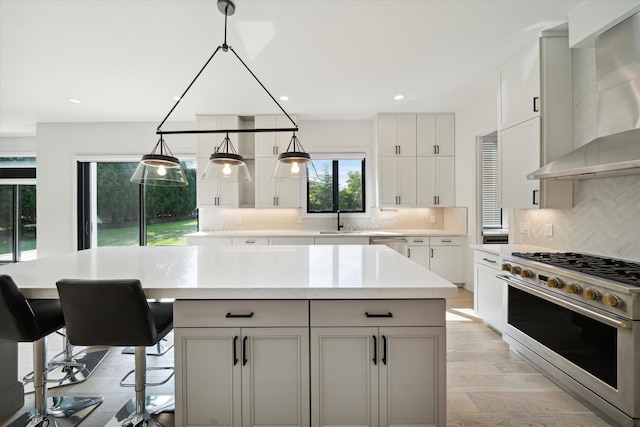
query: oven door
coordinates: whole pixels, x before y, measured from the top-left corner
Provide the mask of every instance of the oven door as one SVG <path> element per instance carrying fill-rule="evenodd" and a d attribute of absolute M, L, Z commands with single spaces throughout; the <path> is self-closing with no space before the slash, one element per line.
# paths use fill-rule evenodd
<path fill-rule="evenodd" d="M 507 285 L 507 306 L 505 330 L 505 341 L 535 364 L 539 368 L 606 412 L 607 402 L 633 418 L 640 418 L 640 372 L 638 330 L 640 322 L 632 322 L 577 304 L 570 300 L 537 289 L 532 285 L 507 276 L 499 276 Z"/>

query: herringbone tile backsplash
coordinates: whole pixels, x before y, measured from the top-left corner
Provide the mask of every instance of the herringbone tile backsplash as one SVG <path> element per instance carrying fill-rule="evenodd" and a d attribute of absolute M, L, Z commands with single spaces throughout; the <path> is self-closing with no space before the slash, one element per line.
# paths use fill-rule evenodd
<path fill-rule="evenodd" d="M 631 260 L 640 261 L 640 176 L 626 176 L 628 177 L 608 178 L 574 181 L 574 209 L 516 210 L 514 219 L 515 241 L 520 243 L 529 244 L 561 250 L 583 252 Z M 529 234 L 524 234 L 519 232 L 521 222 L 529 222 Z M 553 236 L 545 238 L 545 224 L 553 224 Z"/>

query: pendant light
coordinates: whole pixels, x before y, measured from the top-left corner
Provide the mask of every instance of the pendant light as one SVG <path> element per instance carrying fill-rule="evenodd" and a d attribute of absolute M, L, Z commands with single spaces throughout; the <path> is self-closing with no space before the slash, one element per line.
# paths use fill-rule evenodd
<path fill-rule="evenodd" d="M 169 149 L 161 135 L 159 140 L 150 154 L 143 155 L 141 160 L 133 174 L 130 181 L 134 183 L 144 185 L 167 186 L 184 186 L 188 185 L 188 181 L 178 158 L 177 159 Z"/>
<path fill-rule="evenodd" d="M 243 156 L 237 153 L 227 133 L 221 144 L 216 148 L 214 153 L 212 153 L 202 178 L 207 180 L 218 179 L 228 180 L 233 182 L 248 183 L 252 182 L 252 180 L 245 162 Z"/>
<path fill-rule="evenodd" d="M 290 179 L 296 179 L 303 175 L 302 170 L 305 164 L 309 163 L 311 160 L 310 155 L 306 153 L 299 140 L 294 132 L 285 152 L 279 154 L 272 178 L 273 180 Z"/>

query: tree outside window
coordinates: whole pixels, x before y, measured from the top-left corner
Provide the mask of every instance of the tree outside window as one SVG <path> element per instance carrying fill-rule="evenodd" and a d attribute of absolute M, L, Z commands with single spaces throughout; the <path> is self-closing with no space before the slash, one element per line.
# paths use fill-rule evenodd
<path fill-rule="evenodd" d="M 364 159 L 350 160 L 313 160 L 311 165 L 307 165 L 307 176 L 312 177 L 307 180 L 307 213 L 325 213 L 336 212 L 339 208 L 340 212 L 365 212 L 365 163 Z M 309 173 L 315 168 L 314 173 Z"/>

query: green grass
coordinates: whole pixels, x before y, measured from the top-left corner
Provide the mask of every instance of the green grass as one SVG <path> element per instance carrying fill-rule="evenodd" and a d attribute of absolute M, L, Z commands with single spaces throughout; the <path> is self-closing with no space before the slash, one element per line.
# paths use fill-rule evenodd
<path fill-rule="evenodd" d="M 197 231 L 197 223 L 196 219 L 183 220 L 149 225 L 147 228 L 147 246 L 166 245 L 186 245 L 186 241 L 185 234 Z M 98 233 L 98 246 L 135 246 L 139 245 L 138 230 L 137 226 L 112 229 L 100 230 Z"/>

